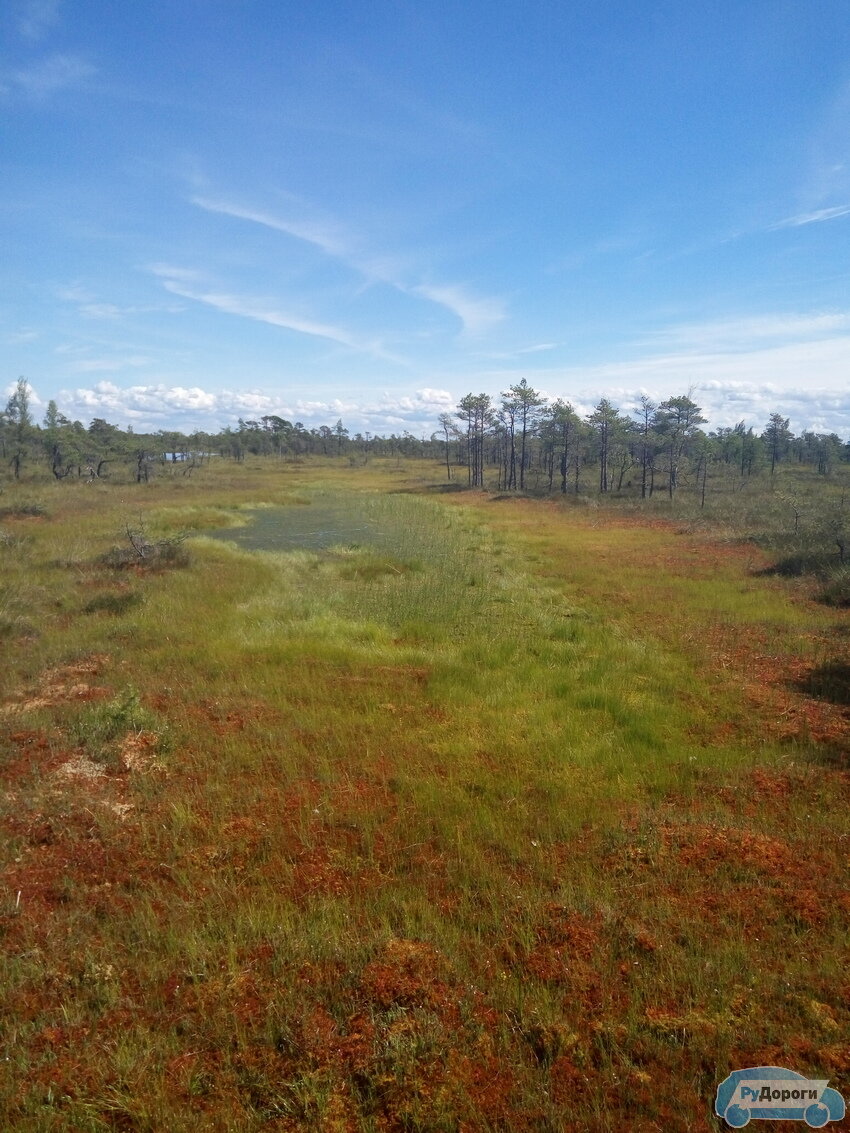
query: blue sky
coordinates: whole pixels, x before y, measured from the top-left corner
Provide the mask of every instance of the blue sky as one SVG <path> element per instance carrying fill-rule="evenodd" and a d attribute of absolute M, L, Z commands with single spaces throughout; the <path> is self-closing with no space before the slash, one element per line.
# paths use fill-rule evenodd
<path fill-rule="evenodd" d="M 792 426 L 850 434 L 850 13 L 846 0 L 544 0 L 357 0 L 298 0 L 4 0 L 0 19 L 0 390 L 28 378 L 39 416 L 50 397 L 74 420 L 99 417 L 138 429 L 212 429 L 272 412 L 312 425 L 343 419 L 351 431 L 432 433 L 438 416 L 467 392 L 499 393 L 520 379 L 587 412 L 603 394 L 628 411 L 643 392 L 656 399 L 690 391 L 715 426 L 744 420 L 760 429 L 774 410 L 790 417 Z"/>

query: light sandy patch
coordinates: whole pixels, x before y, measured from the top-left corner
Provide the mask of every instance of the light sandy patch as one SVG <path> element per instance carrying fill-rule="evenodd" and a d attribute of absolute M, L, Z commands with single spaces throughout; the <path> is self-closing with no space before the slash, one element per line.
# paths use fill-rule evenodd
<path fill-rule="evenodd" d="M 4 715 L 10 716 L 51 706 L 55 702 L 44 697 L 35 697 L 24 701 L 10 702 L 0 706 L 0 712 Z"/>
<path fill-rule="evenodd" d="M 128 816 L 134 809 L 134 804 L 125 802 L 110 801 L 102 800 L 105 805 L 122 820 L 126 820 Z"/>
<path fill-rule="evenodd" d="M 48 671 L 45 675 L 45 679 L 78 677 L 98 675 L 110 660 L 110 656 L 106 654 L 93 654 L 86 658 L 83 658 L 70 664 Z"/>
<path fill-rule="evenodd" d="M 13 715 L 55 706 L 72 701 L 88 701 L 105 697 L 109 694 L 109 689 L 101 686 L 94 686 L 84 683 L 69 684 L 57 683 L 40 689 L 39 695 L 24 700 L 11 702 L 0 707 L 0 714 Z"/>
<path fill-rule="evenodd" d="M 160 738 L 157 733 L 145 730 L 138 732 L 129 732 L 123 739 L 120 749 L 120 757 L 128 771 L 141 771 L 151 769 L 161 769 L 162 765 L 155 759 L 155 753 Z"/>
<path fill-rule="evenodd" d="M 27 698 L 14 700 L 0 706 L 0 715 L 13 715 L 55 706 L 68 701 L 91 700 L 107 696 L 110 689 L 94 685 L 79 678 L 98 675 L 110 659 L 108 654 L 94 654 L 70 664 L 47 670 L 41 677 L 36 694 Z"/>
<path fill-rule="evenodd" d="M 103 778 L 105 774 L 104 768 L 82 755 L 77 755 L 59 767 L 56 773 L 65 777 L 95 779 Z"/>

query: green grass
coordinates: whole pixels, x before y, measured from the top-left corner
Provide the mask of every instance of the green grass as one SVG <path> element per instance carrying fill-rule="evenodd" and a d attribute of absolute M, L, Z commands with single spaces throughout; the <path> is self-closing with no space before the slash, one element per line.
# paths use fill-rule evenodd
<path fill-rule="evenodd" d="M 0 1110 L 9 1129 L 603 1130 L 712 1129 L 713 1090 L 731 1068 L 775 1061 L 848 1087 L 846 843 L 846 611 L 813 603 L 807 581 L 766 574 L 763 548 L 709 537 L 703 523 L 649 524 L 610 510 L 435 491 L 441 470 L 397 461 L 357 468 L 253 462 L 138 485 L 40 485 L 45 513 L 4 520 L 15 540 L 0 545 L 0 628 L 7 623 L 0 720 L 1 818 L 9 851 L 0 898 L 0 997 L 8 1028 L 0 1069 Z M 184 569 L 132 564 L 117 577 L 104 558 L 130 526 L 157 542 L 188 534 Z"/>

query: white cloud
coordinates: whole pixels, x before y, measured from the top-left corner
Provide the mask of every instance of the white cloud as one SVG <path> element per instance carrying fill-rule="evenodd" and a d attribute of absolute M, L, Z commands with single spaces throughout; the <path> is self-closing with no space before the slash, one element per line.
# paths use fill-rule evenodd
<path fill-rule="evenodd" d="M 339 228 L 327 222 L 323 223 L 316 221 L 281 219 L 267 213 L 222 201 L 211 200 L 204 197 L 194 197 L 192 203 L 207 211 L 249 221 L 294 237 L 314 245 L 329 255 L 342 258 L 348 255 L 350 251 L 347 239 Z"/>
<path fill-rule="evenodd" d="M 62 411 L 75 418 L 105 417 L 119 424 L 129 422 L 142 431 L 169 428 L 216 431 L 241 417 L 255 419 L 272 413 L 314 427 L 342 419 L 351 432 L 370 432 L 376 435 L 407 430 L 428 437 L 436 430 L 440 413 L 452 411 L 468 388 L 498 390 L 517 376 L 504 370 L 457 379 L 455 390 L 425 387 L 411 392 L 384 392 L 369 397 L 293 398 L 293 391 L 217 390 L 163 381 L 122 387 L 112 380 L 102 380 L 90 387 L 63 391 L 56 397 Z M 608 397 L 624 412 L 632 412 L 643 393 L 656 401 L 691 390 L 695 401 L 703 408 L 710 430 L 743 420 L 760 431 L 773 411 L 789 417 L 795 433 L 808 429 L 850 437 L 850 398 L 845 385 L 830 385 L 826 356 L 821 352 L 813 362 L 811 380 L 789 387 L 773 351 L 770 362 L 749 371 L 727 365 L 730 357 L 724 356 L 723 365 L 694 367 L 681 360 L 654 358 L 640 364 L 626 363 L 538 372 L 532 384 L 552 400 L 560 396 L 570 401 L 581 415 L 587 415 L 602 396 Z"/>
<path fill-rule="evenodd" d="M 149 265 L 149 270 L 158 278 L 188 283 L 201 282 L 204 278 L 203 274 L 197 270 L 173 265 L 167 263 L 160 262 Z"/>
<path fill-rule="evenodd" d="M 168 265 L 158 264 L 149 269 L 161 279 L 162 286 L 172 294 L 204 304 L 222 312 L 315 337 L 329 340 L 356 351 L 400 365 L 407 365 L 406 360 L 386 351 L 379 340 L 361 340 L 342 327 L 319 321 L 283 308 L 273 299 L 246 296 L 215 290 L 203 282 L 200 273 L 183 269 L 172 269 Z"/>
<path fill-rule="evenodd" d="M 761 349 L 770 343 L 780 344 L 789 339 L 806 340 L 850 332 L 850 311 L 797 314 L 780 314 L 688 324 L 673 325 L 650 334 L 645 341 L 651 344 L 680 344 L 691 349 L 726 351 Z"/>
<path fill-rule="evenodd" d="M 447 309 L 460 320 L 466 333 L 472 336 L 481 335 L 505 318 L 505 306 L 503 300 L 496 298 L 483 298 L 471 296 L 461 285 L 422 285 L 412 288 L 413 292 Z"/>
<path fill-rule="evenodd" d="M 537 368 L 532 373 L 513 367 L 496 368 L 463 378 L 464 388 L 499 390 L 525 375 L 536 389 L 544 385 L 552 397 L 564 397 L 584 414 L 604 395 L 623 408 L 632 406 L 643 393 L 658 401 L 693 390 L 694 399 L 705 409 L 710 428 L 745 420 L 761 428 L 772 411 L 789 416 L 796 431 L 812 428 L 850 435 L 850 391 L 846 382 L 850 367 L 850 326 L 846 315 L 813 316 L 801 315 L 714 323 L 689 328 L 675 327 L 666 332 L 674 349 L 659 350 L 637 357 L 585 366 Z M 668 345 L 659 333 L 654 345 Z"/>
<path fill-rule="evenodd" d="M 78 86 L 95 73 L 95 68 L 81 58 L 72 55 L 56 54 L 45 58 L 29 67 L 6 73 L 2 81 L 2 89 L 6 92 L 16 92 L 31 100 L 40 101 L 70 87 Z"/>
<path fill-rule="evenodd" d="M 545 343 L 537 344 L 521 348 L 516 352 L 519 354 L 524 354 L 537 353 L 556 349 L 558 345 L 557 343 L 550 343 Z"/>
<path fill-rule="evenodd" d="M 61 410 L 75 419 L 90 420 L 94 417 L 105 417 L 118 424 L 132 423 L 137 429 L 155 431 L 162 428 L 178 428 L 190 432 L 198 428 L 214 432 L 227 425 L 234 426 L 239 417 L 254 419 L 273 414 L 314 427 L 323 424 L 331 425 L 340 417 L 352 433 L 368 431 L 375 435 L 406 430 L 425 436 L 434 431 L 439 413 L 451 409 L 457 400 L 450 391 L 425 388 L 406 394 L 384 393 L 376 397 L 357 400 L 349 398 L 309 399 L 290 396 L 291 391 L 279 394 L 255 390 L 230 390 L 210 391 L 198 386 L 175 385 L 163 382 L 123 387 L 110 380 L 102 380 L 91 386 L 62 391 L 57 397 Z"/>
<path fill-rule="evenodd" d="M 850 214 L 850 203 L 838 206 L 821 209 L 788 217 L 770 226 L 771 231 L 789 227 L 797 227 L 839 218 Z"/>
<path fill-rule="evenodd" d="M 357 342 L 343 329 L 311 320 L 276 308 L 273 301 L 210 291 L 191 290 L 176 280 L 164 279 L 163 286 L 173 294 L 205 304 L 226 313 L 258 321 L 304 334 L 331 340 L 351 348 L 357 348 Z"/>
<path fill-rule="evenodd" d="M 160 383 L 122 388 L 110 381 L 100 381 L 93 387 L 62 391 L 58 396 L 64 407 L 70 407 L 76 415 L 100 416 L 108 413 L 153 429 L 168 427 L 176 423 L 186 414 L 192 414 L 195 420 L 208 425 L 210 416 L 217 418 L 211 425 L 218 428 L 218 418 L 223 423 L 235 423 L 235 417 L 240 415 L 272 412 L 277 404 L 277 399 L 249 391 L 244 392 L 226 391 L 215 393 L 200 388 Z"/>
<path fill-rule="evenodd" d="M 80 313 L 88 318 L 102 320 L 113 320 L 118 318 L 126 312 L 114 304 L 108 303 L 87 303 L 80 306 Z"/>
<path fill-rule="evenodd" d="M 493 360 L 507 360 L 533 354 L 541 353 L 556 349 L 563 344 L 559 343 L 542 343 L 505 351 L 479 351 L 476 356 Z"/>
<path fill-rule="evenodd" d="M 264 211 L 202 196 L 192 197 L 192 203 L 208 211 L 250 221 L 302 240 L 321 250 L 325 254 L 338 260 L 370 282 L 382 282 L 407 295 L 420 297 L 443 306 L 460 320 L 466 333 L 472 335 L 482 334 L 505 317 L 505 303 L 500 298 L 473 297 L 460 285 L 450 283 L 434 285 L 412 284 L 406 281 L 396 258 L 366 253 L 362 247 L 362 241 L 357 240 L 340 225 L 327 220 L 281 218 Z"/>

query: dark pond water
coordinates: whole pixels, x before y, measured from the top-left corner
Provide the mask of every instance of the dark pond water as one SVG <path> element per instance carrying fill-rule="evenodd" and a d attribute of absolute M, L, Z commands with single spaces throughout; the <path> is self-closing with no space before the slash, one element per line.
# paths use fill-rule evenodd
<path fill-rule="evenodd" d="M 275 508 L 258 509 L 248 513 L 250 521 L 246 527 L 221 529 L 209 533 L 211 537 L 233 542 L 246 550 L 289 551 L 299 549 L 315 551 L 338 545 L 381 545 L 387 536 L 386 523 L 382 523 L 379 515 L 369 515 L 369 508 L 353 501 L 323 502 L 314 504 Z"/>

